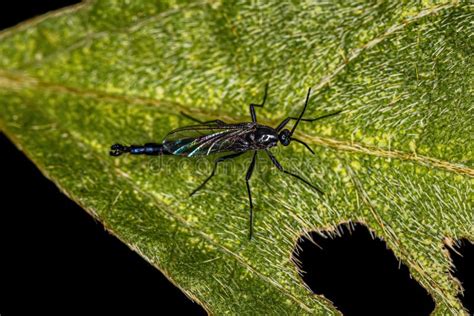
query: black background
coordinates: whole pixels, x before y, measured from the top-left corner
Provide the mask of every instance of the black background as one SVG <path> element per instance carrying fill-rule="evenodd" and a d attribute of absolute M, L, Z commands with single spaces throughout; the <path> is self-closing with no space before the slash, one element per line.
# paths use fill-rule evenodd
<path fill-rule="evenodd" d="M 59 191 L 52 182 L 43 177 L 39 170 L 0 132 L 1 203 L 0 220 L 1 248 L 0 271 L 0 285 L 3 293 L 0 297 L 0 311 L 1 315 L 19 314 L 23 310 L 35 310 L 36 314 L 53 313 L 69 314 L 69 311 L 85 310 L 89 311 L 104 310 L 111 312 L 115 310 L 153 311 L 157 314 L 168 309 L 178 314 L 197 315 L 206 315 L 204 309 L 190 300 L 158 271 L 117 239 L 106 232 L 101 224 L 97 222 L 83 210 Z M 2 1 L 0 5 L 0 29 L 7 28 L 27 19 L 54 9 L 77 2 L 69 0 L 57 1 L 43 0 L 17 1 Z"/>
<path fill-rule="evenodd" d="M 148 310 L 157 313 L 167 310 L 188 315 L 205 314 L 202 308 L 191 301 L 159 272 L 105 230 L 77 205 L 59 192 L 52 182 L 43 177 L 37 169 L 4 135 L 0 134 L 1 201 L 0 222 L 1 246 L 0 277 L 3 294 L 0 298 L 0 312 L 6 315 L 32 308 L 38 312 L 62 313 L 79 309 L 91 310 Z M 352 234 L 333 241 L 324 241 L 324 250 L 306 245 L 300 257 L 308 273 L 304 279 L 313 290 L 329 298 L 347 315 L 372 314 L 363 306 L 371 306 L 373 312 L 380 306 L 386 315 L 405 306 L 406 314 L 425 315 L 434 307 L 432 300 L 418 284 L 409 278 L 405 268 L 398 269 L 398 263 L 392 254 L 378 241 L 372 240 L 362 227 Z M 0 29 L 7 28 L 27 19 L 43 13 L 76 2 L 72 1 L 32 1 L 15 1 L 14 5 L 0 3 Z M 464 282 L 467 292 L 463 298 L 466 307 L 472 308 L 472 284 L 473 246 L 466 241 L 462 249 L 463 257 L 451 252 L 458 270 L 455 275 Z M 69 306 L 65 311 L 62 306 Z"/>

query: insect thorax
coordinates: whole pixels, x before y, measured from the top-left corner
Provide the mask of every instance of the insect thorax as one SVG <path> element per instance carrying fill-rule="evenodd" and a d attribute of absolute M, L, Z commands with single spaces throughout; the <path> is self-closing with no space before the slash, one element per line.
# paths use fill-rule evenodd
<path fill-rule="evenodd" d="M 264 149 L 273 147 L 277 145 L 278 139 L 278 135 L 276 131 L 272 128 L 267 126 L 262 125 L 258 125 L 253 133 L 249 134 L 249 142 L 252 148 L 257 149 Z"/>

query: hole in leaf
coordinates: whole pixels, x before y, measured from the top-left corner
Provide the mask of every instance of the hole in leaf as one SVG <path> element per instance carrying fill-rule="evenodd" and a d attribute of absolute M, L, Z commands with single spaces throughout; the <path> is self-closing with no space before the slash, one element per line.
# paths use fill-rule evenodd
<path fill-rule="evenodd" d="M 454 267 L 451 274 L 460 281 L 463 291 L 458 296 L 464 307 L 468 311 L 470 315 L 474 315 L 474 276 L 473 272 L 474 262 L 474 244 L 467 239 L 463 238 L 453 243 L 452 247 L 447 247 Z"/>
<path fill-rule="evenodd" d="M 387 249 L 385 242 L 373 235 L 366 226 L 359 223 L 340 224 L 335 231 L 317 232 L 310 232 L 310 239 L 306 236 L 300 238 L 293 254 L 293 258 L 299 267 L 300 274 L 304 282 L 314 293 L 325 296 L 345 315 L 429 315 L 434 309 L 435 305 L 433 299 L 419 283 L 410 277 L 408 268 L 397 259 L 391 250 Z"/>

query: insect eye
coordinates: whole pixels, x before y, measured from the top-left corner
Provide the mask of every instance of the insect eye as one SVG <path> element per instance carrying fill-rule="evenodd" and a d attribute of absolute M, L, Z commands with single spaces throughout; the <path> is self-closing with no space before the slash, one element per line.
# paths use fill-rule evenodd
<path fill-rule="evenodd" d="M 281 143 L 285 146 L 286 146 L 290 143 L 289 132 L 290 134 L 289 130 L 284 129 L 279 135 L 279 139 Z"/>

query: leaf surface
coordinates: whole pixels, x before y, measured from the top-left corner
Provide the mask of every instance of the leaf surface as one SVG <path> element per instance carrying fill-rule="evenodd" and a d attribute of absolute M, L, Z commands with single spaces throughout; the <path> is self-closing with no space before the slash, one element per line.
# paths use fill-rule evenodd
<path fill-rule="evenodd" d="M 436 314 L 461 313 L 457 283 L 448 273 L 451 264 L 443 248 L 443 239 L 474 238 L 474 106 L 474 7 L 455 1 L 378 1 L 347 1 L 291 3 L 178 1 L 134 1 L 106 0 L 92 1 L 36 19 L 0 33 L 0 128 L 38 165 L 42 172 L 121 240 L 153 264 L 186 293 L 214 314 L 338 314 L 332 303 L 311 294 L 300 279 L 291 255 L 298 236 L 308 231 L 325 229 L 349 221 L 363 222 L 388 245 L 437 302 Z M 275 127 L 285 116 L 299 114 L 308 86 L 313 88 L 307 118 L 342 109 L 341 115 L 314 124 L 302 123 L 296 132 L 317 152 L 312 157 L 298 143 L 273 151 L 284 167 L 302 173 L 326 192 L 323 198 L 300 183 L 276 171 L 261 153 L 251 182 L 255 205 L 254 240 L 248 241 L 248 205 L 244 177 L 251 154 L 223 164 L 203 191 L 189 199 L 188 194 L 210 174 L 213 160 L 184 159 L 180 157 L 109 157 L 110 144 L 158 142 L 172 129 L 192 123 L 178 113 L 183 111 L 202 120 L 249 121 L 248 104 L 260 102 L 266 81 L 271 85 L 265 108 L 256 110 L 259 121 Z"/>

